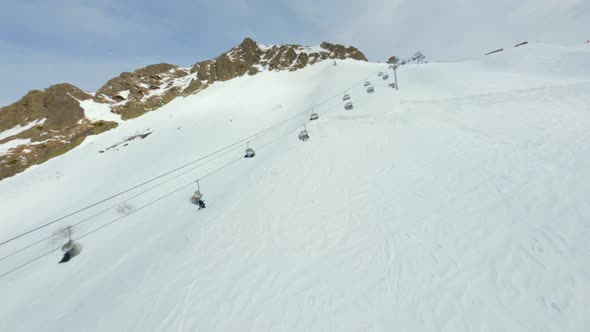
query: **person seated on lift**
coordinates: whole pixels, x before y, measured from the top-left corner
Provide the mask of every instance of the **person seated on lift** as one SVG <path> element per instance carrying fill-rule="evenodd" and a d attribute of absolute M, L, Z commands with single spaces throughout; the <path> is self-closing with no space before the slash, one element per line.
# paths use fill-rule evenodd
<path fill-rule="evenodd" d="M 67 243 L 63 245 L 61 249 L 64 253 L 64 254 L 59 264 L 68 262 L 73 258 L 79 255 L 82 249 L 82 248 L 81 244 L 70 239 Z"/>
<path fill-rule="evenodd" d="M 193 194 L 192 198 L 193 202 L 199 206 L 199 210 L 206 208 L 205 202 L 202 199 L 203 195 L 198 191 L 197 191 Z"/>

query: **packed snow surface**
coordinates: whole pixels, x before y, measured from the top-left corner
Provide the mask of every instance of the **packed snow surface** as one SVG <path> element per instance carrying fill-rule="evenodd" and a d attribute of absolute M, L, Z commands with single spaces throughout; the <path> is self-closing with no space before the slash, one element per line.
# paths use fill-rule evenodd
<path fill-rule="evenodd" d="M 0 182 L 0 242 L 202 157 L 291 117 L 313 106 L 320 119 L 308 123 L 311 110 L 247 141 L 257 152 L 253 159 L 242 159 L 246 142 L 92 208 L 0 247 L 0 259 L 72 223 L 84 222 L 74 228 L 74 235 L 84 246 L 82 254 L 66 264 L 57 265 L 62 253 L 56 251 L 0 278 L 0 331 L 547 331 L 590 331 L 590 47 L 533 44 L 478 59 L 461 62 L 402 66 L 398 70 L 399 92 L 387 86 L 395 75 L 382 64 L 341 60 L 336 67 L 328 61 L 294 72 L 268 72 L 218 83 L 194 96 L 182 98 L 104 134 L 91 137 L 73 151 Z M 0 275 L 63 244 L 52 238 L 0 261 Z M 198 211 L 189 201 L 198 180 L 208 208 Z M 311 138 L 307 143 L 296 140 L 304 122 Z M 355 109 L 344 111 L 343 93 L 349 93 Z M 367 95 L 363 81 L 370 80 L 376 92 Z M 381 70 L 391 74 L 386 82 L 376 75 Z M 152 133 L 143 139 L 126 139 L 147 131 Z"/>

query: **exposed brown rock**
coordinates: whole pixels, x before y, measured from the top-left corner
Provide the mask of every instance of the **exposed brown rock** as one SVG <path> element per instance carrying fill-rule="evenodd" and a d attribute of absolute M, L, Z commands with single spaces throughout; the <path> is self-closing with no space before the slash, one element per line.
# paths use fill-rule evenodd
<path fill-rule="evenodd" d="M 295 63 L 295 68 L 299 69 L 303 68 L 307 65 L 309 61 L 309 55 L 308 57 L 307 53 L 300 53 L 297 58 L 296 65 Z"/>
<path fill-rule="evenodd" d="M 183 70 L 179 69 L 178 69 L 173 73 L 173 77 L 177 78 L 181 78 L 189 75 L 190 73 L 190 71 Z"/>
<path fill-rule="evenodd" d="M 47 119 L 44 126 L 51 129 L 71 124 L 76 122 L 84 116 L 83 111 L 80 107 L 76 99 L 83 100 L 93 98 L 91 95 L 67 83 L 62 83 L 51 86 L 44 91 L 34 90 L 29 92 L 19 101 L 10 105 L 0 108 L 0 132 L 14 127 L 18 125 L 24 125 L 32 121 L 43 119 Z"/>
<path fill-rule="evenodd" d="M 200 90 L 203 86 L 202 82 L 201 81 L 197 79 L 192 79 L 189 85 L 182 93 L 183 96 L 187 96 L 196 92 Z"/>
<path fill-rule="evenodd" d="M 293 48 L 289 48 L 285 53 L 284 57 L 285 61 L 285 64 L 288 65 L 292 64 L 293 62 L 297 57 L 297 53 L 295 52 Z"/>
<path fill-rule="evenodd" d="M 222 54 L 217 58 L 214 66 L 215 74 L 216 78 L 221 81 L 227 80 L 231 78 L 232 78 L 232 74 L 231 61 L 227 55 L 228 54 Z"/>
<path fill-rule="evenodd" d="M 208 62 L 203 62 L 199 64 L 199 68 L 197 74 L 197 78 L 202 81 L 205 81 L 209 79 L 209 66 Z"/>
<path fill-rule="evenodd" d="M 347 47 L 337 44 L 333 44 L 326 42 L 322 42 L 320 46 L 321 47 L 330 51 L 332 53 L 329 58 L 335 58 L 340 59 L 351 58 L 356 60 L 367 61 L 367 60 L 364 54 L 356 48 L 352 47 L 353 46 Z"/>
<path fill-rule="evenodd" d="M 178 68 L 178 66 L 164 63 L 146 66 L 133 72 L 124 72 L 117 77 L 110 80 L 97 91 L 95 99 L 99 102 L 104 102 L 106 101 L 103 96 L 114 100 L 119 93 L 128 90 L 130 91 L 128 99 L 134 99 L 138 97 L 141 84 L 148 85 L 159 85 L 159 81 L 161 81 L 164 74 L 168 74 L 172 70 Z M 175 75 L 189 75 L 185 72 L 179 73 L 179 71 L 175 71 Z"/>
<path fill-rule="evenodd" d="M 23 171 L 33 165 L 40 164 L 46 161 L 69 151 L 80 144 L 88 135 L 96 135 L 116 127 L 118 123 L 105 121 L 91 122 L 85 119 L 74 125 L 51 131 L 52 136 L 46 135 L 42 143 L 32 144 L 18 147 L 12 150 L 8 154 L 0 155 L 0 180 L 14 175 Z"/>

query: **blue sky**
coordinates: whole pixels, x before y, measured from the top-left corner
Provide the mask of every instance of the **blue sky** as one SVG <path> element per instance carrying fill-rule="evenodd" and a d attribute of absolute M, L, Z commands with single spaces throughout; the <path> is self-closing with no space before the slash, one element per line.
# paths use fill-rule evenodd
<path fill-rule="evenodd" d="M 261 43 L 274 44 L 286 43 L 316 45 L 324 40 L 358 47 L 373 61 L 385 61 L 389 55 L 409 55 L 420 49 L 430 60 L 448 60 L 474 56 L 495 48 L 509 46 L 522 40 L 535 40 L 561 44 L 580 43 L 590 38 L 590 0 L 373 0 L 360 1 L 342 0 L 228 0 L 206 1 L 173 0 L 165 1 L 143 0 L 51 0 L 0 0 L 0 106 L 19 100 L 28 90 L 45 88 L 53 83 L 68 82 L 92 92 L 122 71 L 130 71 L 148 64 L 163 62 L 187 65 L 216 56 L 234 46 L 247 36 Z"/>

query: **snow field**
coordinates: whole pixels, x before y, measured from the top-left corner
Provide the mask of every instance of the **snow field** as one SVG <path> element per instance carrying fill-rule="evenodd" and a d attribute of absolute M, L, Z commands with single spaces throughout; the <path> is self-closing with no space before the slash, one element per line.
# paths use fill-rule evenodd
<path fill-rule="evenodd" d="M 384 65 L 351 61 L 319 64 L 293 73 L 267 73 L 216 84 L 198 95 L 174 101 L 160 110 L 121 124 L 116 130 L 89 139 L 69 153 L 0 183 L 1 235 L 6 238 L 136 184 L 252 134 L 320 102 L 319 120 L 306 124 L 311 137 L 309 142 L 297 141 L 297 133 L 311 111 L 250 142 L 258 155 L 215 171 L 244 154 L 245 145 L 179 177 L 167 176 L 152 184 L 165 183 L 128 202 L 135 210 L 211 172 L 200 183 L 208 208 L 199 212 L 187 202 L 196 186 L 188 186 L 81 240 L 85 250 L 69 264 L 57 266 L 58 252 L 0 279 L 0 330 L 21 331 L 42 330 L 127 331 L 479 331 L 584 331 L 590 327 L 589 215 L 590 179 L 590 79 L 587 49 L 534 45 L 490 57 L 459 63 L 400 67 L 400 92 L 390 89 L 376 74 Z M 101 211 L 101 205 L 0 249 L 0 257 L 69 223 Z M 53 247 L 47 242 L 0 262 L 0 273 Z M 74 229 L 79 236 L 122 215 L 114 208 Z M 153 134 L 117 150 L 96 152 L 149 128 Z M 345 112 L 340 95 L 349 92 L 355 109 Z M 362 84 L 369 75 L 376 92 L 368 96 Z M 555 66 L 550 76 L 543 73 L 548 61 Z M 114 204 L 134 195 L 134 191 L 115 200 Z M 522 68 L 524 51 L 530 60 Z"/>

